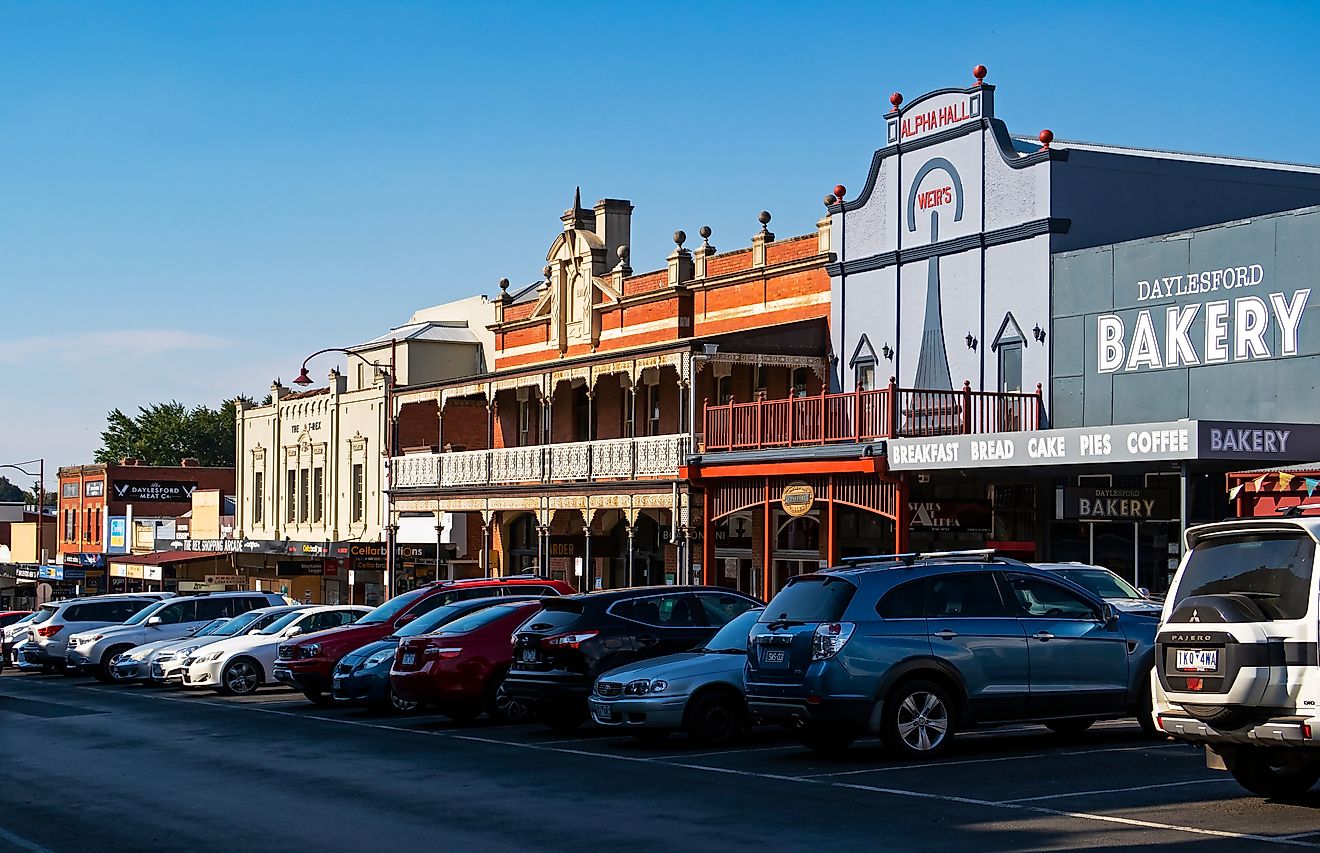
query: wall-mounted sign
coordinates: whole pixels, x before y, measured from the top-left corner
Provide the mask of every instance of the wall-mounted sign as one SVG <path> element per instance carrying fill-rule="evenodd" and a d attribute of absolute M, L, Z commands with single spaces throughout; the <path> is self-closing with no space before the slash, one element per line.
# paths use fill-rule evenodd
<path fill-rule="evenodd" d="M 167 502 L 186 503 L 190 501 L 193 493 L 197 488 L 197 484 L 174 481 L 117 481 L 112 484 L 112 496 L 114 500 L 128 502 Z"/>
<path fill-rule="evenodd" d="M 84 483 L 84 495 L 87 497 L 100 497 L 104 495 L 105 480 L 89 480 Z"/>
<path fill-rule="evenodd" d="M 242 586 L 246 583 L 243 576 L 239 575 L 205 575 L 205 582 L 209 584 L 216 584 Z"/>
<path fill-rule="evenodd" d="M 971 467 L 996 468 L 1210 459 L 1271 463 L 1320 459 L 1320 424 L 1273 424 L 1188 420 L 1104 427 L 1080 428 L 891 440 L 885 445 L 889 470 L 938 470 Z"/>
<path fill-rule="evenodd" d="M 114 553 L 124 553 L 127 549 L 127 519 L 123 517 L 109 517 L 108 522 L 108 549 Z"/>
<path fill-rule="evenodd" d="M 926 98 L 918 98 L 905 107 L 899 116 L 888 118 L 887 143 L 910 142 L 968 122 L 981 116 L 982 93 L 978 91 L 971 93 L 955 91 L 951 92 L 934 93 Z"/>
<path fill-rule="evenodd" d="M 814 490 L 808 483 L 797 481 L 784 486 L 781 496 L 781 504 L 785 513 L 793 517 L 805 516 L 812 508 L 814 504 Z"/>
<path fill-rule="evenodd" d="M 1122 520 L 1131 521 L 1154 520 L 1168 520 L 1173 516 L 1171 495 L 1166 491 L 1158 489 L 1065 487 L 1059 490 L 1056 514 L 1059 519 L 1094 520 Z"/>
<path fill-rule="evenodd" d="M 44 565 L 39 567 L 38 572 L 38 577 L 42 579 L 47 579 L 62 580 L 64 576 L 63 567 L 59 565 Z"/>

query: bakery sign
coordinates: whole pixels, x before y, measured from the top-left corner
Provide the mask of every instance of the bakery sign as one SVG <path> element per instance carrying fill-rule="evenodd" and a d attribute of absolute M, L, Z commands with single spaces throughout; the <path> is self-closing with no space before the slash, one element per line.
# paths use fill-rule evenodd
<path fill-rule="evenodd" d="M 1137 488 L 1108 488 L 1064 487 L 1057 492 L 1057 518 L 1089 521 L 1135 521 L 1168 520 L 1173 516 L 1171 494 L 1165 490 Z"/>
<path fill-rule="evenodd" d="M 175 481 L 117 481 L 112 484 L 113 500 L 129 502 L 172 502 L 181 503 L 189 501 L 198 484 Z"/>
<path fill-rule="evenodd" d="M 1261 263 L 1248 263 L 1211 270 L 1196 270 L 1138 280 L 1133 284 L 1135 300 L 1140 309 L 1134 318 L 1111 313 L 1096 316 L 1097 367 L 1100 373 L 1134 372 L 1295 356 L 1299 351 L 1300 328 L 1309 302 L 1310 288 L 1290 290 L 1272 289 Z"/>

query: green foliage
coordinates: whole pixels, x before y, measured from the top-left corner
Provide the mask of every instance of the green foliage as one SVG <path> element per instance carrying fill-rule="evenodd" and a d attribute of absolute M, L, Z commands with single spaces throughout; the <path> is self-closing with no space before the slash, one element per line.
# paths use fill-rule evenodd
<path fill-rule="evenodd" d="M 95 455 L 95 462 L 114 463 L 125 457 L 135 458 L 145 465 L 169 466 L 178 465 L 181 459 L 191 457 L 198 459 L 201 465 L 211 467 L 233 466 L 235 462 L 235 413 L 237 400 L 245 398 L 225 400 L 217 410 L 202 405 L 191 409 L 176 401 L 139 408 L 138 415 L 130 417 L 117 408 L 107 415 L 107 429 L 101 433 L 102 446 Z"/>
<path fill-rule="evenodd" d="M 0 476 L 0 502 L 10 502 L 25 501 L 28 496 L 22 488 L 13 484 L 5 476 Z"/>

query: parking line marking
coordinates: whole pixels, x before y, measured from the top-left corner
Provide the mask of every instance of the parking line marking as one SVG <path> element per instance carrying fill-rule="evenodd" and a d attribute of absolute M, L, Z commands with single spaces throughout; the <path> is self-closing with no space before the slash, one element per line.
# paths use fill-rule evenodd
<path fill-rule="evenodd" d="M 1136 747 L 1107 747 L 1075 751 L 1017 755 L 997 756 L 941 762 L 937 761 L 899 765 L 879 766 L 861 769 L 828 773 L 806 774 L 797 778 L 809 780 L 914 769 L 924 769 L 984 763 L 1021 760 L 1055 756 L 1071 756 L 1115 752 L 1142 751 L 1175 748 L 1182 744 L 1161 744 L 1157 745 Z"/>
<path fill-rule="evenodd" d="M 0 840 L 31 853 L 52 853 L 54 852 L 32 841 L 0 827 Z"/>
<path fill-rule="evenodd" d="M 732 754 L 754 753 L 774 751 L 796 750 L 806 750 L 803 745 L 796 743 L 774 746 L 733 750 Z M 689 759 L 725 755 L 731 754 L 731 750 L 727 749 L 711 752 L 675 754 L 660 757 L 661 761 L 674 758 Z"/>
<path fill-rule="evenodd" d="M 1193 785 L 1229 783 L 1235 781 L 1230 777 L 1190 780 L 1129 787 L 1058 793 L 999 801 L 1003 804 L 1011 804 L 1031 802 L 1063 798 L 1139 791 Z"/>
<path fill-rule="evenodd" d="M 923 792 L 830 780 L 825 778 L 774 774 L 696 764 L 668 762 L 668 766 L 752 778 L 815 785 L 976 806 L 991 809 L 1010 810 L 1146 829 L 1316 849 L 1320 849 L 1320 844 L 1301 840 L 1299 836 L 1272 836 L 1187 826 L 1111 815 L 1063 810 L 1023 803 L 1001 802 L 954 795 Z M 539 751 L 552 752 L 627 763 L 654 763 L 658 758 L 622 755 L 559 747 L 551 744 L 522 743 L 458 733 L 427 731 L 358 721 L 292 713 L 230 703 L 191 700 L 215 707 L 243 710 L 244 708 L 272 714 L 419 734 L 446 735 L 455 739 Z M 1059 754 L 1079 755 L 1089 753 L 1169 748 L 1183 745 L 1174 743 L 1151 747 L 1085 750 Z M 955 764 L 980 763 L 997 759 L 978 759 L 966 762 L 930 763 L 916 766 L 936 768 Z M 23 848 L 36 853 L 52 853 L 44 848 L 32 846 Z M 167 696 L 148 695 L 166 701 L 181 701 Z M 1040 756 L 1006 756 L 1010 760 Z"/>

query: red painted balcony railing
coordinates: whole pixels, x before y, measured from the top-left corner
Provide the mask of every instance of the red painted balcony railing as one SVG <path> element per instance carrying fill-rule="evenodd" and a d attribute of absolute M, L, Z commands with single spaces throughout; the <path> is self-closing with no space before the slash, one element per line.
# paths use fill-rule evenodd
<path fill-rule="evenodd" d="M 890 438 L 1033 430 L 1040 427 L 1043 394 L 1039 385 L 1034 393 L 973 391 L 967 382 L 961 390 L 900 389 L 892 380 L 889 387 L 873 390 L 717 405 L 704 405 L 704 445 L 706 452 L 864 442 Z"/>

